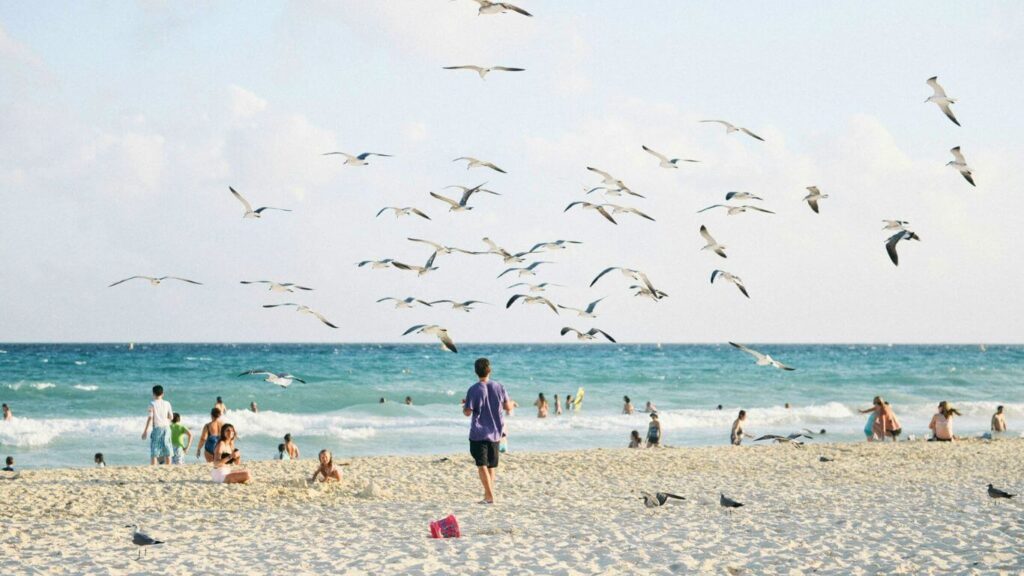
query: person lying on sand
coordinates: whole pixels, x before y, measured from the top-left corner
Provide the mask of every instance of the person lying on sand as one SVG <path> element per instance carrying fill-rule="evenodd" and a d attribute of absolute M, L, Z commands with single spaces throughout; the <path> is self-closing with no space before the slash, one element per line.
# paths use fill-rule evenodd
<path fill-rule="evenodd" d="M 322 482 L 338 481 L 342 480 L 341 472 L 333 462 L 332 454 L 327 448 L 320 451 L 318 456 L 319 464 L 312 477 L 309 482 L 316 482 L 318 477 L 322 477 Z"/>

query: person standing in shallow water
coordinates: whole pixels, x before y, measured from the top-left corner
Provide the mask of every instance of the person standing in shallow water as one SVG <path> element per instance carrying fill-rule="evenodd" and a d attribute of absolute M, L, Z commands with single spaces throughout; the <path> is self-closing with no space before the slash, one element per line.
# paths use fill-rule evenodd
<path fill-rule="evenodd" d="M 488 358 L 480 358 L 476 360 L 474 368 L 479 380 L 468 389 L 463 404 L 463 415 L 471 418 L 469 436 L 470 452 L 474 459 L 484 492 L 482 504 L 493 504 L 496 500 L 494 486 L 499 457 L 499 446 L 504 430 L 504 414 L 510 413 L 514 406 L 503 385 L 490 379 L 491 367 Z"/>
<path fill-rule="evenodd" d="M 549 410 L 548 402 L 545 397 L 543 393 L 539 393 L 537 401 L 535 401 L 534 406 L 538 409 L 537 418 L 547 418 Z"/>
<path fill-rule="evenodd" d="M 553 399 L 553 403 L 555 408 L 555 415 L 561 415 L 563 411 L 560 403 L 559 396 L 556 394 Z"/>

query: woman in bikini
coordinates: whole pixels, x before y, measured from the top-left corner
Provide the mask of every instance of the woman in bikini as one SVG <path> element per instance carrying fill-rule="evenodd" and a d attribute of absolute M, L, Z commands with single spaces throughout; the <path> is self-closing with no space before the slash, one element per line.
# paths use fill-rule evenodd
<path fill-rule="evenodd" d="M 215 449 L 221 436 L 222 422 L 220 421 L 221 413 L 218 408 L 211 409 L 211 421 L 204 425 L 197 447 L 196 456 L 198 458 L 202 452 L 206 462 L 213 462 L 215 459 Z"/>
<path fill-rule="evenodd" d="M 220 429 L 220 438 L 215 447 L 215 453 L 219 455 L 214 462 L 214 467 L 211 473 L 212 480 L 217 483 L 245 483 L 251 480 L 251 473 L 246 470 L 233 470 L 232 466 L 241 463 L 241 453 L 235 446 L 236 433 L 232 424 L 224 424 Z"/>
<path fill-rule="evenodd" d="M 539 418 L 547 418 L 549 410 L 549 405 L 543 393 L 540 393 L 537 400 L 534 404 L 538 411 L 537 416 Z"/>
<path fill-rule="evenodd" d="M 316 482 L 318 477 L 322 477 L 322 482 L 337 481 L 341 481 L 342 477 L 341 472 L 333 462 L 332 454 L 328 449 L 324 449 L 319 452 L 318 459 L 320 464 L 309 482 Z"/>
<path fill-rule="evenodd" d="M 933 431 L 933 436 L 929 441 L 951 442 L 956 439 L 953 430 L 952 420 L 955 415 L 962 415 L 959 411 L 951 407 L 947 401 L 942 401 L 938 406 L 938 411 L 933 417 L 929 425 L 929 429 Z"/>

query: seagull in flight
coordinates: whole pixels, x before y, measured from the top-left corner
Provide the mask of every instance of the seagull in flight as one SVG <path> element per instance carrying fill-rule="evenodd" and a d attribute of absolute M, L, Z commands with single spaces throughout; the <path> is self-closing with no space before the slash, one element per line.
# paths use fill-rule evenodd
<path fill-rule="evenodd" d="M 526 261 L 523 257 L 536 251 L 532 249 L 529 251 L 513 253 L 498 245 L 488 237 L 486 237 L 481 240 L 490 248 L 485 252 L 473 252 L 473 254 L 494 254 L 502 257 L 505 263 L 520 263 Z"/>
<path fill-rule="evenodd" d="M 727 255 L 725 254 L 726 246 L 719 244 L 710 234 L 706 226 L 702 225 L 699 232 L 701 236 L 705 239 L 707 243 L 701 250 L 710 250 L 717 254 L 723 258 L 727 258 Z"/>
<path fill-rule="evenodd" d="M 164 544 L 164 541 L 160 541 L 140 531 L 137 525 L 133 525 L 124 526 L 133 530 L 132 539 L 133 544 L 139 547 L 139 554 L 137 558 L 141 558 L 145 547 Z"/>
<path fill-rule="evenodd" d="M 443 255 L 448 255 L 457 252 L 474 255 L 480 253 L 470 251 L 455 247 L 443 245 L 432 241 L 410 237 L 406 240 L 426 244 L 434 248 L 434 251 Z"/>
<path fill-rule="evenodd" d="M 719 207 L 728 209 L 726 214 L 730 216 L 743 213 L 749 210 L 753 210 L 770 214 L 776 214 L 772 211 L 751 205 L 741 205 L 737 206 L 722 204 L 715 204 L 698 211 L 697 213 L 701 213 Z"/>
<path fill-rule="evenodd" d="M 274 210 L 290 212 L 292 210 L 272 207 L 260 207 L 254 210 L 249 202 L 239 193 L 232 187 L 229 187 L 230 192 L 243 204 L 245 211 L 243 214 L 243 219 L 257 219 L 262 217 L 262 212 L 266 210 Z"/>
<path fill-rule="evenodd" d="M 288 373 L 275 373 L 264 370 L 249 370 L 239 374 L 238 376 L 253 375 L 265 375 L 266 377 L 263 381 L 277 385 L 282 388 L 286 388 L 294 381 L 295 381 L 305 384 L 305 381 Z"/>
<path fill-rule="evenodd" d="M 720 278 L 725 281 L 730 282 L 737 286 L 740 292 L 749 299 L 749 295 L 742 281 L 742 279 L 728 272 L 718 269 L 717 269 L 712 272 L 710 281 L 713 285 L 716 279 Z"/>
<path fill-rule="evenodd" d="M 781 443 L 790 444 L 796 447 L 802 447 L 804 443 L 796 439 L 805 435 L 799 434 L 792 434 L 789 436 L 782 436 L 771 434 L 767 434 L 754 439 L 754 441 L 772 440 L 776 443 Z"/>
<path fill-rule="evenodd" d="M 660 298 L 659 294 L 663 294 L 653 286 L 646 274 L 637 270 L 620 267 L 608 267 L 599 273 L 590 284 L 590 288 L 594 286 L 598 280 L 606 274 L 612 271 L 619 271 L 625 276 L 630 278 L 635 281 L 642 283 L 642 287 L 649 291 L 651 296 L 656 300 Z"/>
<path fill-rule="evenodd" d="M 621 180 L 616 178 L 609 173 L 593 167 L 588 166 L 587 170 L 594 172 L 602 177 L 602 184 L 612 188 L 624 191 L 629 191 L 629 187 Z"/>
<path fill-rule="evenodd" d="M 882 230 L 907 230 L 906 226 L 909 225 L 909 221 L 895 220 L 882 220 L 885 225 Z"/>
<path fill-rule="evenodd" d="M 394 262 L 392 259 L 383 259 L 381 260 L 366 260 L 362 261 L 357 264 L 358 267 L 363 267 L 369 265 L 373 269 L 380 269 L 385 268 L 392 267 Z"/>
<path fill-rule="evenodd" d="M 662 168 L 674 169 L 678 169 L 678 162 L 684 162 L 696 163 L 700 160 L 675 158 L 671 159 L 660 153 L 653 150 L 645 145 L 642 145 L 642 149 L 657 158 L 660 162 L 659 166 Z"/>
<path fill-rule="evenodd" d="M 646 199 L 646 196 L 635 192 L 627 188 L 614 188 L 603 186 L 598 186 L 587 189 L 589 188 L 584 187 L 584 194 L 590 194 L 597 191 L 602 191 L 606 196 L 613 197 L 620 197 L 627 194 L 633 196 Z"/>
<path fill-rule="evenodd" d="M 583 341 L 595 340 L 598 334 L 604 337 L 609 341 L 616 344 L 616 340 L 611 336 L 602 330 L 595 327 L 592 328 L 586 332 L 582 332 L 572 327 L 563 327 L 559 334 L 563 336 L 570 332 L 576 333 L 577 339 Z"/>
<path fill-rule="evenodd" d="M 324 324 L 331 328 L 337 328 L 339 327 L 329 321 L 319 313 L 313 310 L 307 306 L 294 303 L 283 303 L 281 304 L 275 304 L 263 305 L 264 308 L 283 307 L 295 307 L 296 312 L 314 316 Z"/>
<path fill-rule="evenodd" d="M 583 201 L 574 201 L 567 206 L 562 212 L 566 212 L 575 206 L 580 206 L 586 210 L 594 210 L 601 214 L 606 219 L 610 222 L 617 225 L 617 223 L 606 208 L 611 204 L 594 204 Z"/>
<path fill-rule="evenodd" d="M 475 300 L 469 300 L 461 302 L 446 299 L 444 300 L 440 300 L 429 302 L 430 305 L 445 303 L 450 304 L 453 310 L 461 310 L 465 312 L 469 312 L 472 310 L 472 306 L 479 304 L 489 305 L 489 303 Z"/>
<path fill-rule="evenodd" d="M 245 285 L 256 284 L 269 284 L 269 290 L 273 292 L 294 292 L 295 289 L 306 291 L 310 291 L 314 288 L 305 287 L 292 283 L 282 283 L 266 280 L 260 280 L 256 281 L 241 281 L 240 283 Z"/>
<path fill-rule="evenodd" d="M 558 315 L 558 311 L 555 305 L 549 300 L 541 296 L 534 296 L 523 294 L 514 294 L 508 301 L 506 305 L 507 310 L 512 304 L 521 299 L 524 304 L 541 304 L 546 305 L 554 312 Z"/>
<path fill-rule="evenodd" d="M 364 166 L 369 164 L 367 160 L 370 156 L 387 157 L 393 157 L 393 155 L 387 154 L 368 152 L 363 152 L 356 156 L 343 152 L 334 151 L 322 154 L 323 155 L 340 155 L 345 157 L 344 165 L 359 166 Z"/>
<path fill-rule="evenodd" d="M 509 12 L 514 12 L 525 16 L 532 17 L 532 14 L 521 8 L 510 3 L 504 2 L 494 2 L 490 0 L 474 0 L 479 4 L 478 15 L 484 15 L 499 14 Z"/>
<path fill-rule="evenodd" d="M 539 252 L 546 250 L 563 250 L 568 248 L 570 244 L 574 244 L 578 245 L 583 243 L 582 242 L 573 240 L 560 240 L 562 239 L 554 241 L 537 243 L 531 248 L 530 253 Z"/>
<path fill-rule="evenodd" d="M 185 282 L 197 285 L 202 285 L 202 283 L 184 278 L 173 276 L 151 277 L 149 276 L 137 275 L 117 281 L 109 285 L 108 287 L 112 287 L 125 282 L 135 279 L 144 279 L 149 281 L 152 286 L 158 286 L 165 280 L 171 279 Z"/>
<path fill-rule="evenodd" d="M 545 292 L 548 287 L 563 287 L 562 285 L 546 282 L 538 284 L 532 284 L 524 282 L 519 282 L 514 284 L 507 287 L 509 289 L 523 286 L 528 287 L 528 291 L 536 293 L 539 292 Z"/>
<path fill-rule="evenodd" d="M 805 187 L 810 193 L 802 199 L 807 202 L 810 207 L 815 213 L 819 213 L 819 208 L 818 204 L 819 200 L 830 197 L 826 194 L 822 194 L 816 186 Z"/>
<path fill-rule="evenodd" d="M 965 159 L 960 150 L 960 146 L 956 146 L 949 151 L 954 155 L 954 160 L 947 163 L 947 166 L 950 166 L 957 170 L 972 186 L 976 186 L 972 176 L 972 171 L 967 164 Z"/>
<path fill-rule="evenodd" d="M 926 99 L 925 103 L 931 102 L 936 104 L 951 121 L 958 126 L 961 126 L 949 106 L 957 101 L 947 96 L 944 90 L 937 80 L 937 76 L 933 76 L 925 82 L 933 89 L 933 95 Z"/>
<path fill-rule="evenodd" d="M 506 174 L 507 172 L 490 162 L 481 160 L 471 157 L 460 157 L 453 160 L 453 162 L 462 161 L 467 161 L 467 170 L 472 168 L 479 167 L 489 168 L 500 173 Z"/>
<path fill-rule="evenodd" d="M 648 287 L 640 285 L 632 285 L 628 287 L 632 290 L 637 290 L 634 294 L 635 297 L 645 297 L 655 301 L 656 302 L 663 298 L 668 297 L 668 293 L 658 290 L 651 291 Z"/>
<path fill-rule="evenodd" d="M 605 207 L 610 207 L 612 215 L 627 213 L 631 213 L 642 217 L 651 221 L 655 221 L 655 219 L 635 208 L 631 207 L 622 206 L 614 204 L 604 204 Z"/>
<path fill-rule="evenodd" d="M 412 297 L 407 297 L 403 299 L 400 299 L 392 297 L 385 297 L 377 300 L 376 303 L 379 303 L 387 301 L 395 301 L 394 307 L 397 309 L 404 308 L 414 308 L 414 304 L 418 303 L 430 307 L 432 303 Z"/>
<path fill-rule="evenodd" d="M 420 266 L 405 264 L 397 261 L 393 261 L 392 264 L 395 268 L 417 272 L 417 276 L 421 277 L 430 272 L 440 268 L 433 266 L 434 261 L 438 253 L 437 252 L 433 252 L 424 265 Z"/>
<path fill-rule="evenodd" d="M 920 241 L 919 236 L 914 232 L 903 229 L 892 236 L 885 241 L 886 250 L 890 258 L 894 265 L 898 266 L 898 254 L 896 250 L 897 244 L 902 240 L 915 240 Z"/>
<path fill-rule="evenodd" d="M 457 70 L 461 69 L 472 70 L 478 73 L 481 79 L 485 79 L 487 74 L 494 71 L 518 72 L 526 70 L 523 68 L 500 66 L 485 67 L 474 65 L 460 65 L 458 66 L 446 66 L 442 69 L 451 70 Z"/>
<path fill-rule="evenodd" d="M 507 269 L 496 277 L 500 278 L 506 274 L 512 272 L 517 272 L 519 277 L 532 276 L 536 276 L 535 269 L 542 264 L 554 263 L 547 261 L 538 261 L 532 263 L 525 267 L 513 267 Z"/>
<path fill-rule="evenodd" d="M 644 501 L 644 505 L 648 508 L 653 508 L 665 505 L 669 498 L 673 498 L 671 499 L 685 500 L 684 497 L 668 493 L 660 492 L 653 495 L 647 492 L 641 492 L 641 496 L 640 499 Z"/>
<path fill-rule="evenodd" d="M 418 333 L 434 335 L 440 340 L 444 348 L 454 353 L 458 352 L 456 347 L 447 330 L 444 328 L 434 324 L 426 325 L 415 325 L 406 330 L 402 335 L 404 336 L 414 332 Z"/>
<path fill-rule="evenodd" d="M 732 191 L 727 193 L 725 197 L 726 201 L 733 200 L 741 201 L 742 200 L 754 200 L 763 201 L 763 198 L 755 195 L 748 192 L 738 191 Z"/>
<path fill-rule="evenodd" d="M 738 127 L 729 122 L 722 120 L 701 120 L 700 123 L 717 123 L 723 125 L 726 129 L 726 133 L 730 134 L 734 132 L 740 131 L 760 141 L 764 141 L 764 139 L 743 127 Z"/>
<path fill-rule="evenodd" d="M 576 312 L 579 317 L 584 318 L 595 318 L 597 317 L 594 311 L 598 303 L 599 303 L 605 298 L 603 297 L 591 302 L 583 309 L 576 308 L 558 305 L 559 308 Z"/>
<path fill-rule="evenodd" d="M 796 369 L 785 365 L 774 359 L 769 355 L 764 354 L 737 343 L 729 342 L 730 345 L 754 357 L 758 366 L 772 366 L 779 369 L 787 371 L 792 371 Z"/>
<path fill-rule="evenodd" d="M 381 209 L 376 215 L 378 217 L 385 212 L 389 210 L 393 212 L 396 218 L 402 217 L 403 216 L 416 215 L 428 220 L 432 219 L 425 213 L 414 207 L 392 207 L 388 206 Z"/>
<path fill-rule="evenodd" d="M 449 211 L 454 212 L 464 211 L 474 209 L 466 205 L 472 195 L 478 192 L 485 192 L 497 195 L 501 195 L 495 192 L 483 189 L 485 183 L 475 187 L 465 189 L 459 201 L 457 202 L 449 198 L 431 191 L 429 195 L 450 205 Z"/>

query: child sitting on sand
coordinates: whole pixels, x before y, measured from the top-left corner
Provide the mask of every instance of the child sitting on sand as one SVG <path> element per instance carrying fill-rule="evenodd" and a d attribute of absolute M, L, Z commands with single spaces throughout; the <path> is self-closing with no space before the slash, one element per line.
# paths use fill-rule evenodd
<path fill-rule="evenodd" d="M 631 433 L 629 448 L 641 448 L 643 445 L 643 441 L 638 431 L 634 429 Z"/>
<path fill-rule="evenodd" d="M 14 467 L 15 461 L 13 456 L 7 456 L 5 461 L 6 465 L 1 471 L 8 472 L 13 472 L 15 471 Z"/>
<path fill-rule="evenodd" d="M 275 458 L 277 460 L 284 460 L 287 458 L 286 445 L 282 443 L 278 445 L 278 453 Z"/>
<path fill-rule="evenodd" d="M 103 453 L 96 453 L 94 456 L 94 462 L 97 467 L 105 467 L 105 459 Z"/>
<path fill-rule="evenodd" d="M 342 477 L 339 469 L 333 462 L 332 454 L 328 449 L 324 449 L 319 452 L 318 459 L 320 464 L 309 482 L 316 482 L 318 478 L 322 476 L 322 482 L 337 481 L 341 481 Z"/>

